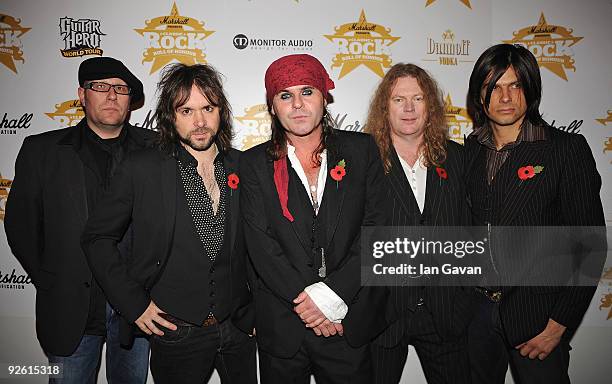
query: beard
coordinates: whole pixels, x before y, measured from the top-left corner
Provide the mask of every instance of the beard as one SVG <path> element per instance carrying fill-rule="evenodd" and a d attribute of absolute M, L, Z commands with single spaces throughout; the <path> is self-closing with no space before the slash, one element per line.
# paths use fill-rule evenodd
<path fill-rule="evenodd" d="M 206 151 L 211 147 L 215 140 L 216 136 L 216 132 L 209 128 L 205 127 L 203 128 L 197 129 L 190 132 L 185 136 L 178 135 L 180 142 L 184 144 L 197 151 Z M 207 133 L 210 135 L 204 140 L 198 140 L 196 141 L 191 138 L 193 134 L 200 134 L 203 133 Z"/>

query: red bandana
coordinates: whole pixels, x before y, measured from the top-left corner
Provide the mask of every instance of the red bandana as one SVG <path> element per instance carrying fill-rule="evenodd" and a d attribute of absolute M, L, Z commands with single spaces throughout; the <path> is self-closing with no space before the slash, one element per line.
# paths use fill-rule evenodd
<path fill-rule="evenodd" d="M 268 107 L 272 104 L 273 97 L 280 91 L 289 87 L 297 85 L 309 85 L 319 90 L 330 103 L 331 97 L 329 91 L 335 88 L 334 82 L 330 78 L 325 69 L 318 59 L 307 54 L 295 54 L 282 57 L 273 62 L 268 68 L 265 74 L 265 84 Z"/>

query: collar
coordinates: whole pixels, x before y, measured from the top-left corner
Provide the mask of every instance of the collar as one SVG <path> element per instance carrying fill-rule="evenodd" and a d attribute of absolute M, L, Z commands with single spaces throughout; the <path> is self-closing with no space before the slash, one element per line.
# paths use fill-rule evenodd
<path fill-rule="evenodd" d="M 539 125 L 535 125 L 526 119 L 522 123 L 517 139 L 513 142 L 505 144 L 499 151 L 505 151 L 514 148 L 523 142 L 530 142 L 543 141 L 547 140 L 546 134 L 543 126 Z M 477 142 L 492 150 L 497 151 L 491 126 L 489 121 L 484 126 L 473 129 L 475 130 L 469 135 L 475 138 Z"/>
<path fill-rule="evenodd" d="M 175 148 L 175 158 L 179 161 L 184 164 L 190 164 L 197 168 L 197 161 L 193 155 L 189 153 L 181 143 L 177 141 Z M 224 153 L 221 151 L 216 143 L 214 143 L 215 148 L 217 152 L 214 159 L 213 163 L 222 162 L 224 158 Z"/>

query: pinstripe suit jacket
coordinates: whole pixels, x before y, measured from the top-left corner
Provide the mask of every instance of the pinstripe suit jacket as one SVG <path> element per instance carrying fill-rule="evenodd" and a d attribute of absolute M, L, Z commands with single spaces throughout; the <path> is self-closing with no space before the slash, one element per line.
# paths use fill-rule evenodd
<path fill-rule="evenodd" d="M 422 214 L 395 150 L 391 151 L 391 170 L 386 176 L 386 200 L 385 213 L 388 226 L 456 226 L 469 224 L 470 220 L 463 180 L 463 146 L 448 140 L 447 151 L 447 159 L 442 167 L 447 171 L 448 179 L 440 179 L 434 166 L 427 169 L 425 205 Z M 379 345 L 390 347 L 397 345 L 405 334 L 407 320 L 419 297 L 423 297 L 427 309 L 431 311 L 437 331 L 444 339 L 463 335 L 470 320 L 470 292 L 462 287 L 405 287 L 391 286 L 390 291 L 390 306 L 395 309 L 398 320 L 388 327 L 374 342 Z"/>
<path fill-rule="evenodd" d="M 520 143 L 511 153 L 496 175 L 491 186 L 492 193 L 486 197 L 481 187 L 486 173 L 486 149 L 472 135 L 466 139 L 466 186 L 473 213 L 492 198 L 490 223 L 495 226 L 605 226 L 605 221 L 600 196 L 601 179 L 589 146 L 582 135 L 568 133 L 546 126 L 545 131 L 546 140 Z M 536 287 L 505 287 L 500 309 L 503 326 L 509 342 L 514 346 L 531 339 L 542 331 L 550 318 L 569 328 L 568 336 L 577 328 L 595 291 L 595 287 L 570 287 L 540 286 Z M 521 182 L 517 174 L 518 169 L 527 165 L 539 165 L 544 167 L 543 171 L 532 178 Z M 590 248 L 594 244 L 584 244 L 583 250 Z"/>

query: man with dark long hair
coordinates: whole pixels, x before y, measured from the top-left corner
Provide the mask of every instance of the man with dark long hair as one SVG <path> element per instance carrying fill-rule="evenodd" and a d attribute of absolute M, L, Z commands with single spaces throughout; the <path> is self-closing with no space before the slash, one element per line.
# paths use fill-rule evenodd
<path fill-rule="evenodd" d="M 423 69 L 413 64 L 397 63 L 389 70 L 374 93 L 365 129 L 376 139 L 385 172 L 385 212 L 388 226 L 456 226 L 469 224 L 469 214 L 463 181 L 463 147 L 449 140 L 441 92 L 435 80 Z M 466 331 L 470 316 L 470 297 L 463 287 L 401 287 L 392 285 L 389 302 L 396 312 L 399 319 L 390 326 L 371 344 L 375 384 L 399 384 L 407 356 L 409 343 L 415 346 L 428 383 L 470 383 L 466 341 Z"/>
<path fill-rule="evenodd" d="M 495 230 L 495 226 L 605 226 L 600 195 L 601 179 L 589 146 L 582 135 L 566 133 L 551 127 L 543 120 L 539 111 L 542 89 L 538 63 L 529 50 L 519 45 L 500 44 L 488 48 L 477 60 L 470 78 L 467 102 L 468 111 L 474 122 L 474 130 L 466 140 L 466 186 L 471 204 L 474 224 Z M 568 383 L 569 341 L 590 303 L 596 287 L 586 286 L 497 286 L 494 281 L 492 286 L 477 287 L 478 309 L 467 333 L 473 383 L 504 383 L 509 362 L 518 383 Z M 527 239 L 512 244 L 512 249 L 494 249 L 492 261 L 511 260 L 530 252 L 530 248 L 518 249 Z M 583 258 L 594 244 L 577 243 L 571 252 Z"/>
<path fill-rule="evenodd" d="M 317 381 L 329 383 L 371 383 L 371 359 L 367 343 L 385 324 L 381 306 L 386 300 L 375 296 L 385 290 L 360 287 L 360 226 L 384 224 L 380 209 L 381 203 L 382 170 L 374 142 L 366 134 L 333 130 L 326 107 L 332 98 L 329 92 L 335 85 L 320 62 L 308 54 L 284 56 L 271 64 L 266 71 L 265 80 L 268 107 L 273 120 L 271 140 L 245 152 L 241 164 L 243 187 L 241 204 L 245 227 L 245 236 L 254 271 L 254 277 L 251 285 L 257 310 L 256 323 L 261 379 L 263 383 L 309 383 L 312 373 Z"/>
<path fill-rule="evenodd" d="M 232 130 L 231 110 L 223 90 L 220 75 L 211 66 L 175 64 L 165 68 L 158 86 L 159 98 L 155 116 L 160 134 L 158 146 L 133 155 L 118 172 L 109 190 L 88 222 L 83 237 L 82 243 L 93 272 L 109 299 L 129 322 L 151 337 L 151 371 L 156 383 L 204 383 L 216 367 L 223 383 L 256 383 L 255 342 L 248 334 L 252 331 L 252 316 L 249 311 L 250 295 L 247 284 L 242 229 L 238 222 L 240 186 L 238 171 L 239 152 L 231 148 Z M 133 257 L 127 261 L 119 257 L 116 244 L 129 222 L 133 225 Z"/>

